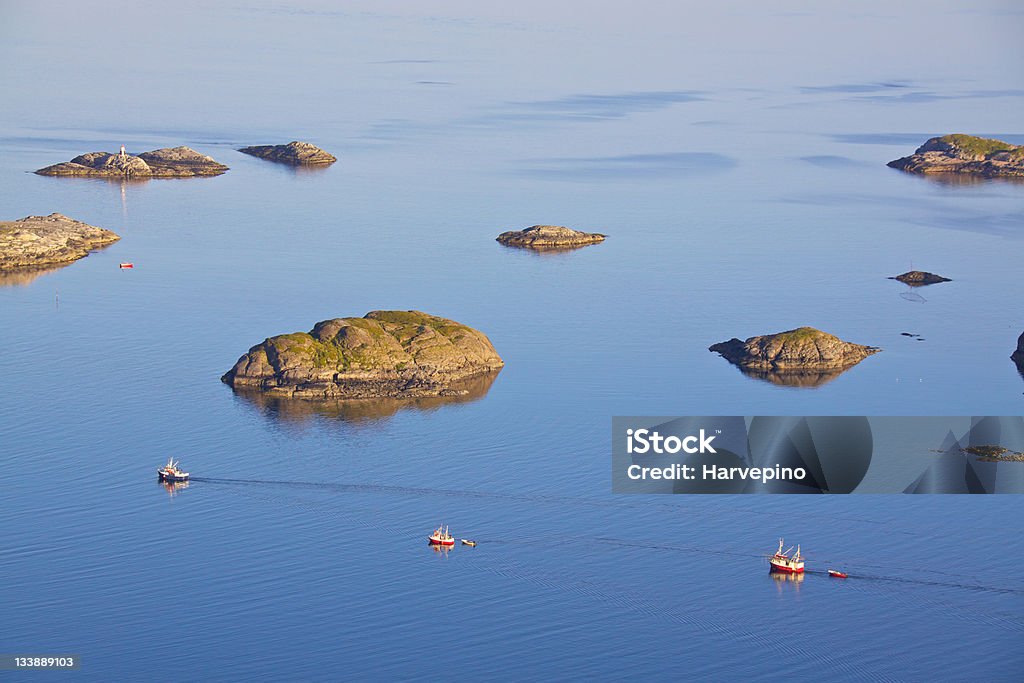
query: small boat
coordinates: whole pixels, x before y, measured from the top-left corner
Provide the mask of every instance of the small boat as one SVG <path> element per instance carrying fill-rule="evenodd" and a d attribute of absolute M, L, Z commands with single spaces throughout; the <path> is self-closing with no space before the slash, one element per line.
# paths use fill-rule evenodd
<path fill-rule="evenodd" d="M 787 573 L 800 574 L 804 572 L 804 562 L 798 544 L 796 552 L 793 556 L 788 555 L 792 548 L 783 551 L 783 539 L 780 537 L 778 550 L 774 555 L 769 557 L 769 561 L 772 571 Z"/>
<path fill-rule="evenodd" d="M 828 569 L 828 575 L 831 577 L 840 578 L 844 579 L 849 577 L 847 573 L 832 569 Z"/>
<path fill-rule="evenodd" d="M 167 464 L 157 470 L 159 479 L 166 482 L 172 482 L 187 481 L 189 478 L 189 473 L 183 471 L 178 467 L 179 463 L 172 458 L 169 459 Z"/>
<path fill-rule="evenodd" d="M 129 262 L 130 263 L 119 263 L 119 268 L 124 269 L 132 269 L 134 268 L 134 264 Z"/>
<path fill-rule="evenodd" d="M 432 545 L 447 546 L 453 546 L 455 543 L 455 538 L 448 532 L 448 527 L 440 526 L 428 537 L 429 543 Z"/>
<path fill-rule="evenodd" d="M 477 544 L 477 542 L 472 540 L 465 539 L 461 539 L 461 543 L 466 546 L 475 547 Z"/>

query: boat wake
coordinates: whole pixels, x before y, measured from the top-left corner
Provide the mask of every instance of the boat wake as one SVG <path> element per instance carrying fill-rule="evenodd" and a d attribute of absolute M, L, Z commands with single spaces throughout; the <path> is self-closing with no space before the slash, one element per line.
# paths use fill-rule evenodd
<path fill-rule="evenodd" d="M 564 505 L 569 504 L 608 508 L 650 508 L 650 501 L 638 504 L 623 501 L 576 498 L 553 495 L 536 495 L 496 492 L 370 484 L 357 484 L 286 480 L 192 477 L 191 482 L 235 486 L 273 486 L 312 490 L 323 490 L 354 493 L 377 493 L 426 496 L 449 496 Z M 593 543 L 685 553 L 699 552 L 712 555 L 768 559 L 763 552 L 728 550 L 652 541 L 648 542 L 610 537 L 583 537 L 567 535 L 556 538 L 559 543 Z M 1024 595 L 1024 588 L 1015 588 L 976 584 L 937 578 L 900 576 L 854 571 L 848 573 L 849 581 L 913 585 L 960 589 L 1010 595 Z M 480 538 L 479 542 L 489 544 L 523 544 L 524 538 L 520 536 L 515 538 Z M 917 568 L 914 572 L 943 576 L 960 576 L 955 573 Z M 826 569 L 815 570 L 808 569 L 804 574 L 828 577 Z M 876 570 L 902 571 L 903 568 L 872 566 Z M 843 563 L 819 558 L 816 560 L 825 565 Z M 535 538 L 527 541 L 544 542 L 551 538 Z M 855 520 L 874 524 L 873 520 Z M 397 533 L 399 529 L 389 529 Z"/>
<path fill-rule="evenodd" d="M 923 579 L 860 573 L 848 573 L 849 580 L 857 580 L 917 585 L 970 590 L 1015 595 L 1024 595 L 1024 589 L 1000 587 L 958 582 L 951 582 Z M 805 571 L 805 573 L 827 576 L 828 572 L 824 570 Z"/>

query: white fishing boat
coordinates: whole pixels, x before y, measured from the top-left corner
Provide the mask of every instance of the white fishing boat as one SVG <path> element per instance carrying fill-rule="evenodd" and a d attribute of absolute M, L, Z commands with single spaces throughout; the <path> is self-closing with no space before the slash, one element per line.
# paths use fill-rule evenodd
<path fill-rule="evenodd" d="M 170 457 L 168 463 L 157 470 L 159 479 L 162 481 L 172 482 L 187 481 L 189 478 L 189 473 L 181 470 L 179 467 L 179 462 Z"/>

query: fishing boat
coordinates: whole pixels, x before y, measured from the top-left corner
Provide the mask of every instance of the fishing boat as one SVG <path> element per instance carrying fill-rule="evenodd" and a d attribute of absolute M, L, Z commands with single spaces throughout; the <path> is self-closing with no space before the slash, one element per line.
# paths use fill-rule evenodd
<path fill-rule="evenodd" d="M 160 481 L 172 482 L 185 481 L 189 479 L 189 473 L 183 471 L 178 467 L 179 462 L 170 457 L 167 464 L 157 470 Z"/>
<path fill-rule="evenodd" d="M 840 578 L 844 579 L 849 577 L 847 573 L 832 569 L 828 569 L 828 575 L 831 577 Z"/>
<path fill-rule="evenodd" d="M 477 544 L 477 542 L 472 540 L 465 539 L 461 539 L 461 543 L 466 546 L 475 547 Z"/>
<path fill-rule="evenodd" d="M 769 557 L 769 562 L 771 567 L 771 571 L 796 574 L 800 574 L 804 572 L 804 562 L 802 558 L 799 544 L 796 548 L 796 553 L 791 556 L 792 546 L 783 552 L 783 539 L 780 537 L 778 550 L 774 555 Z"/>
<path fill-rule="evenodd" d="M 124 262 L 126 263 L 121 263 L 119 264 L 119 268 L 124 269 L 132 269 L 134 268 L 134 264 L 129 262 Z"/>
<path fill-rule="evenodd" d="M 430 545 L 449 546 L 453 546 L 455 543 L 455 539 L 449 532 L 448 527 L 444 526 L 440 526 L 428 537 Z"/>

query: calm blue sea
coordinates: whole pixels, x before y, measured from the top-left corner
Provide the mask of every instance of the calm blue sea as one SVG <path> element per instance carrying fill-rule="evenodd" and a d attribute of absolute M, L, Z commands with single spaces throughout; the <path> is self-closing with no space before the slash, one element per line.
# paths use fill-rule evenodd
<path fill-rule="evenodd" d="M 587 679 L 1018 680 L 1024 663 L 1024 503 L 1016 496 L 616 496 L 609 492 L 612 415 L 1015 415 L 1024 407 L 1024 380 L 1008 357 L 1023 329 L 1024 185 L 1005 182 L 951 183 L 901 174 L 884 166 L 933 135 L 966 131 L 1024 144 L 1021 9 L 1011 2 L 730 3 L 717 7 L 644 1 L 599 8 L 583 2 L 484 4 L 454 0 L 430 8 L 413 2 L 174 4 L 40 2 L 1 6 L 0 219 L 58 212 L 119 232 L 123 240 L 63 269 L 0 279 L 0 375 L 6 388 L 0 432 L 0 653 L 76 653 L 83 659 L 78 673 L 32 674 L 37 680 L 488 680 Z M 464 401 L 334 407 L 266 404 L 236 395 L 218 379 L 242 353 L 268 336 L 378 309 L 418 309 L 464 322 L 487 333 L 507 364 L 494 383 Z M 786 387 L 744 376 L 707 346 L 807 324 L 884 351 L 817 388 Z M 131 152 L 186 144 L 232 167 L 218 178 L 123 183 L 33 175 L 33 169 L 124 143 Z M 606 243 L 568 253 L 540 255 L 501 247 L 494 236 L 540 222 L 609 234 Z M 237 153 L 238 146 L 311 140 L 340 158 L 328 169 L 297 171 Z M 764 558 L 782 537 L 801 545 L 811 570 L 801 581 L 773 579 Z M 167 492 L 153 472 L 171 454 L 197 478 L 186 488 Z M 939 273 L 954 281 L 913 291 L 887 278 L 914 267 Z M 479 546 L 435 553 L 425 536 L 441 523 Z M 828 579 L 830 566 L 847 567 L 850 580 Z"/>

